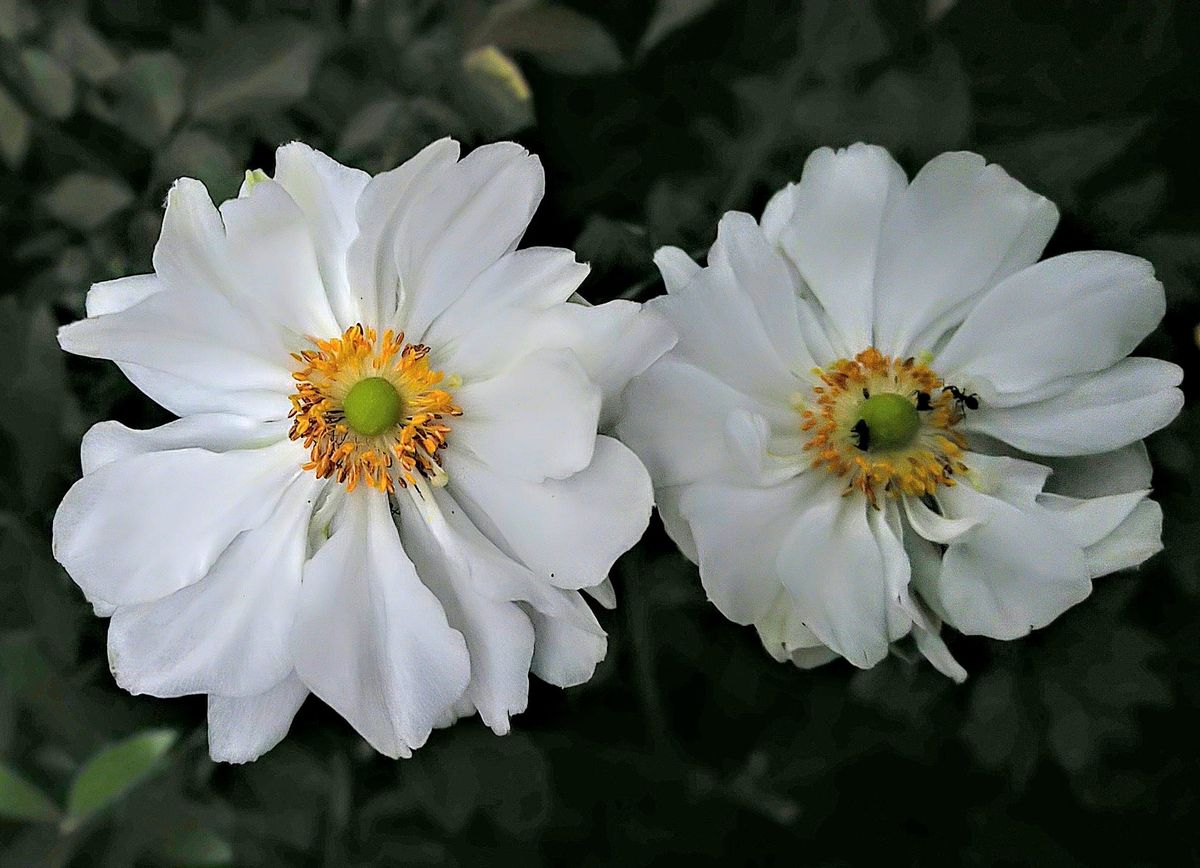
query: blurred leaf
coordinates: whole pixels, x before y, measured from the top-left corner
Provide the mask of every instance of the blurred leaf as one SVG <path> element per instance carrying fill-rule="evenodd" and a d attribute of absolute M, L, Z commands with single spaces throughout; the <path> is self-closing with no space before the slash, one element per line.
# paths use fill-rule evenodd
<path fill-rule="evenodd" d="M 808 0 L 803 7 L 801 28 L 803 48 L 809 55 L 808 62 L 811 68 L 824 77 L 843 75 L 882 57 L 889 49 L 889 41 L 870 0 Z"/>
<path fill-rule="evenodd" d="M 158 854 L 167 865 L 200 867 L 229 865 L 234 863 L 234 851 L 232 845 L 225 839 L 212 830 L 204 828 L 190 828 L 172 837 L 159 848 Z"/>
<path fill-rule="evenodd" d="M 569 74 L 594 74 L 611 72 L 621 67 L 623 59 L 620 49 L 609 33 L 595 20 L 568 7 L 524 0 L 507 0 L 493 8 L 487 19 L 471 40 L 475 47 L 491 45 L 512 51 L 529 53 L 550 69 Z"/>
<path fill-rule="evenodd" d="M 463 66 L 470 81 L 483 101 L 484 108 L 494 116 L 493 128 L 496 135 L 506 135 L 529 126 L 534 122 L 534 116 L 530 88 L 516 63 L 496 47 L 490 45 L 473 50 L 463 58 Z"/>
<path fill-rule="evenodd" d="M 705 14 L 716 4 L 719 0 L 657 0 L 654 13 L 640 41 L 639 50 L 643 53 L 648 52 L 673 32 L 684 27 Z"/>
<path fill-rule="evenodd" d="M 0 761 L 0 817 L 11 820 L 35 822 L 53 822 L 59 818 L 59 809 L 51 798 L 4 763 Z"/>
<path fill-rule="evenodd" d="M 84 79 L 94 84 L 105 81 L 118 73 L 120 69 L 120 60 L 107 43 L 102 35 L 78 17 L 70 15 L 59 20 L 50 35 L 50 46 L 53 53 Z"/>
<path fill-rule="evenodd" d="M 168 183 L 180 177 L 190 177 L 201 181 L 216 201 L 236 196 L 243 171 L 241 162 L 232 155 L 226 145 L 207 132 L 195 130 L 183 130 L 157 156 L 155 162 L 155 177 L 161 183 Z"/>
<path fill-rule="evenodd" d="M 63 179 L 42 197 L 42 203 L 55 218 L 64 224 L 80 230 L 93 230 L 133 202 L 134 194 L 124 182 L 114 177 L 78 172 Z"/>
<path fill-rule="evenodd" d="M 15 78 L 28 97 L 40 111 L 52 119 L 61 120 L 71 115 L 74 109 L 76 93 L 74 78 L 69 70 L 54 56 L 38 48 L 25 46 L 18 54 Z"/>
<path fill-rule="evenodd" d="M 289 18 L 246 25 L 238 30 L 235 37 L 204 60 L 200 67 L 195 88 L 193 111 L 197 118 L 229 120 L 253 112 L 283 108 L 307 95 L 321 57 L 322 41 L 320 33 Z"/>
<path fill-rule="evenodd" d="M 168 135 L 185 111 L 185 69 L 178 59 L 165 52 L 135 53 L 127 61 L 113 85 L 116 94 L 115 115 L 123 131 L 137 142 L 148 147 L 158 144 Z"/>
<path fill-rule="evenodd" d="M 1075 208 L 1083 185 L 1124 154 L 1146 129 L 1145 118 L 1096 122 L 1064 129 L 1040 131 L 1028 137 L 994 149 L 989 156 L 1034 189 L 1054 199 L 1061 208 Z"/>
<path fill-rule="evenodd" d="M 25 111 L 1 85 L 0 87 L 0 155 L 10 167 L 15 168 L 22 162 L 28 150 L 31 130 L 30 118 Z"/>
<path fill-rule="evenodd" d="M 21 34 L 21 5 L 20 0 L 0 0 L 0 39 L 14 40 Z"/>
<path fill-rule="evenodd" d="M 579 259 L 590 264 L 595 272 L 600 273 L 619 268 L 634 270 L 648 270 L 653 251 L 645 228 L 634 224 L 613 220 L 602 215 L 591 215 L 573 245 Z"/>
<path fill-rule="evenodd" d="M 25 506 L 40 505 L 51 492 L 54 475 L 63 471 L 64 421 L 74 407 L 74 400 L 67 389 L 65 360 L 57 344 L 55 320 L 46 306 L 29 307 L 20 304 L 16 298 L 9 296 L 0 301 L 0 329 L 15 352 L 8 397 L 23 409 L 20 414 L 0 414 L 0 428 L 10 440 L 10 454 L 15 457 L 23 488 Z"/>
<path fill-rule="evenodd" d="M 130 790 L 158 770 L 162 758 L 176 742 L 177 734 L 171 730 L 149 730 L 103 749 L 89 759 L 80 770 L 71 785 L 67 800 L 67 827 L 77 827 L 89 817 L 113 804 Z"/>
<path fill-rule="evenodd" d="M 340 154 L 358 154 L 379 143 L 399 122 L 404 109 L 404 103 L 399 98 L 387 98 L 368 103 L 360 108 L 344 125 L 341 131 L 337 149 Z"/>

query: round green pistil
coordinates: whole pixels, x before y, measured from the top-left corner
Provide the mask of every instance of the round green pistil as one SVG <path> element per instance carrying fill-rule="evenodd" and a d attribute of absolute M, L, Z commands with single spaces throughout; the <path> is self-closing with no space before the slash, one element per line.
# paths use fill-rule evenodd
<path fill-rule="evenodd" d="M 900 449 L 910 445 L 916 436 L 920 427 L 920 418 L 914 403 L 902 395 L 891 393 L 882 393 L 866 398 L 859 407 L 859 418 L 865 425 L 869 438 L 867 447 L 870 451 Z"/>
<path fill-rule="evenodd" d="M 402 412 L 402 399 L 396 389 L 388 380 L 378 377 L 372 377 L 360 381 L 351 388 L 343 402 L 343 409 L 347 423 L 356 433 L 367 436 L 379 435 L 393 426 L 400 420 Z"/>

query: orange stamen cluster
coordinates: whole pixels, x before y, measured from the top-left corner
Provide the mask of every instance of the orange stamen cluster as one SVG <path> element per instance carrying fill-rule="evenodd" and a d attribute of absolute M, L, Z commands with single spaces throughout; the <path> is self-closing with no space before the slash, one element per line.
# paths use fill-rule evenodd
<path fill-rule="evenodd" d="M 941 378 L 915 358 L 894 359 L 871 347 L 851 359 L 840 359 L 827 367 L 813 370 L 820 383 L 812 388 L 816 401 L 801 410 L 801 430 L 812 433 L 804 448 L 814 453 L 812 467 L 823 467 L 838 477 L 849 477 L 844 496 L 859 490 L 876 509 L 880 490 L 894 497 L 905 494 L 917 497 L 934 494 L 939 485 L 954 486 L 954 474 L 968 470 L 960 460 L 967 442 L 955 428 L 963 412 Z M 926 395 L 926 409 L 920 409 L 920 429 L 909 446 L 887 450 L 862 449 L 854 430 L 862 405 L 868 396 L 885 393 L 901 395 L 917 404 L 920 395 Z"/>
<path fill-rule="evenodd" d="M 327 340 L 310 339 L 316 348 L 292 354 L 301 367 L 292 374 L 298 386 L 291 398 L 293 424 L 288 435 L 309 449 L 311 460 L 302 466 L 322 478 L 334 478 L 352 490 L 361 483 L 391 494 L 397 486 L 415 485 L 418 474 L 439 484 L 446 476 L 438 461 L 438 451 L 445 446 L 450 429 L 443 419 L 463 414 L 448 391 L 436 387 L 444 380 L 444 373 L 430 369 L 428 361 L 429 348 L 420 344 L 405 345 L 403 334 L 387 330 L 379 341 L 374 330 L 355 324 L 340 337 Z M 347 423 L 342 403 L 355 384 L 368 377 L 383 377 L 395 388 L 402 401 L 401 417 L 393 428 L 373 437 L 355 432 Z"/>

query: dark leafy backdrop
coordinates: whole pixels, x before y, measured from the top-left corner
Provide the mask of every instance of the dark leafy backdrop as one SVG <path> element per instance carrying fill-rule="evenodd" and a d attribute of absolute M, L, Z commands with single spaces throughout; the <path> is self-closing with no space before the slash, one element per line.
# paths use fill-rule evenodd
<path fill-rule="evenodd" d="M 703 252 L 724 209 L 758 210 L 815 146 L 867 140 L 889 145 L 910 171 L 941 149 L 975 148 L 1060 204 L 1064 217 L 1051 251 L 1109 247 L 1149 257 L 1167 286 L 1169 316 L 1145 349 L 1195 370 L 1200 186 L 1194 128 L 1200 101 L 1200 11 L 1194 3 L 807 0 L 613 0 L 603 3 L 238 0 L 0 1 L 0 333 L 5 338 L 0 483 L 0 863 L 7 865 L 437 864 L 524 863 L 645 864 L 672 853 L 705 862 L 768 864 L 1195 864 L 1200 650 L 1196 410 L 1151 440 L 1168 550 L 1138 572 L 1100 580 L 1092 598 L 1043 631 L 1014 644 L 950 637 L 972 677 L 958 688 L 925 665 L 896 657 L 865 673 L 840 663 L 809 673 L 771 662 L 750 629 L 728 625 L 704 599 L 695 572 L 657 527 L 614 571 L 620 609 L 603 615 L 611 651 L 590 685 L 564 692 L 538 683 L 513 735 L 497 739 L 473 719 L 437 735 L 409 762 L 379 758 L 331 711 L 310 700 L 283 745 L 250 767 L 214 766 L 206 757 L 202 698 L 162 701 L 123 695 L 106 672 L 103 624 L 48 553 L 54 506 L 78 472 L 77 441 L 89 423 L 109 417 L 142 427 L 167 419 L 109 365 L 61 356 L 54 327 L 79 315 L 90 282 L 148 270 L 166 186 L 179 174 L 202 178 L 218 200 L 235 194 L 244 167 L 272 168 L 273 146 L 297 137 L 372 172 L 393 166 L 433 138 L 451 134 L 471 144 L 513 136 L 543 157 L 550 191 L 527 240 L 576 248 L 594 267 L 585 291 L 592 300 L 661 293 L 649 256 L 662 243 Z"/>

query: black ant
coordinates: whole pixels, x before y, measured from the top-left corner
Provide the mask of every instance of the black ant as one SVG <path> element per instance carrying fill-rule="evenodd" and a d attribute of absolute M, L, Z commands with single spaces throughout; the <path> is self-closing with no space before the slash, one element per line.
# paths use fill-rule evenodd
<path fill-rule="evenodd" d="M 965 393 L 958 386 L 949 385 L 943 388 L 943 392 L 950 392 L 954 401 L 960 412 L 965 415 L 964 410 L 976 410 L 980 407 L 979 399 L 979 395 L 975 393 Z"/>
<path fill-rule="evenodd" d="M 865 419 L 860 419 L 851 429 L 851 434 L 857 438 L 855 444 L 857 448 L 863 451 L 869 451 L 870 445 L 870 436 L 869 427 Z"/>
<path fill-rule="evenodd" d="M 912 394 L 916 399 L 915 405 L 917 411 L 931 411 L 933 408 L 930 402 L 932 398 L 928 392 L 921 391 L 917 391 Z"/>

